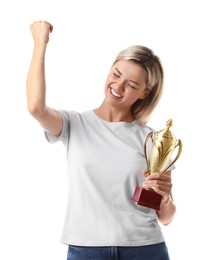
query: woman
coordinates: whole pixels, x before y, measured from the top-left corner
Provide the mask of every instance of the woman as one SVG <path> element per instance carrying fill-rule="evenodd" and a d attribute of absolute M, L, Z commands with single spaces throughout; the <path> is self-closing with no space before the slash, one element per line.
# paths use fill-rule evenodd
<path fill-rule="evenodd" d="M 27 98 L 29 111 L 45 130 L 47 140 L 51 142 L 62 140 L 66 147 L 69 173 L 69 194 L 66 218 L 62 238 L 62 242 L 68 245 L 68 260 L 81 259 L 92 259 L 167 260 L 169 257 L 163 235 L 159 226 L 158 221 L 165 225 L 170 223 L 175 213 L 175 206 L 171 196 L 171 170 L 164 175 L 157 173 L 151 175 L 147 174 L 145 158 L 143 152 L 143 146 L 146 136 L 152 130 L 145 124 L 157 104 L 162 94 L 163 76 L 163 70 L 159 58 L 148 48 L 141 46 L 131 46 L 118 54 L 109 72 L 105 86 L 105 97 L 100 107 L 81 113 L 73 111 L 58 111 L 48 107 L 45 102 L 45 93 L 46 89 L 44 64 L 46 47 L 53 27 L 50 23 L 43 21 L 33 23 L 30 27 L 34 41 L 34 49 L 27 79 Z M 131 199 L 136 185 L 142 185 L 146 189 L 152 188 L 163 197 L 160 211 L 133 204 Z"/>

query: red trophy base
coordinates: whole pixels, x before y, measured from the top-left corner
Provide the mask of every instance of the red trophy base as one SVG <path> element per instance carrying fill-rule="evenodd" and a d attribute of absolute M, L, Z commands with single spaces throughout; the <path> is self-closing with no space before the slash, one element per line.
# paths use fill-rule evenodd
<path fill-rule="evenodd" d="M 160 207 L 162 196 L 154 191 L 155 190 L 149 189 L 150 190 L 138 187 L 140 186 L 136 186 L 134 194 L 131 200 L 138 205 L 144 206 L 150 208 L 157 210 L 160 210 Z"/>

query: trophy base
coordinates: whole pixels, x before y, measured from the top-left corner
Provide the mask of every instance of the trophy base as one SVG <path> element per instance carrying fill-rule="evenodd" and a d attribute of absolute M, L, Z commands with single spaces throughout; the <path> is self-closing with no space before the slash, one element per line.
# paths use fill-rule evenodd
<path fill-rule="evenodd" d="M 155 190 L 149 189 L 150 190 L 138 187 L 140 186 L 136 186 L 134 194 L 132 198 L 131 199 L 135 204 L 143 206 L 157 210 L 160 210 L 160 203 L 161 205 L 162 196 L 154 191 Z"/>

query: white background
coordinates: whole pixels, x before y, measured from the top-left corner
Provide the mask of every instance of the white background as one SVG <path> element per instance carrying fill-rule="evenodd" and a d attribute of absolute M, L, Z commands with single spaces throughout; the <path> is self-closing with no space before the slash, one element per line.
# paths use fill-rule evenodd
<path fill-rule="evenodd" d="M 177 206 L 177 212 L 174 220 L 170 225 L 162 228 L 166 238 L 172 260 L 209 259 L 207 238 L 208 234 L 208 154 L 207 150 L 209 145 L 207 133 L 208 127 L 208 70 L 209 52 L 208 27 L 209 21 L 207 1 L 161 0 L 112 0 L 108 1 L 90 0 L 60 1 L 46 0 L 8 0 L 0 3 L 0 117 L 1 123 L 0 132 L 1 138 L 0 153 L 0 259 L 5 260 L 15 259 L 28 260 L 56 260 L 66 259 L 67 247 L 59 242 L 64 218 L 67 193 L 67 168 L 64 148 L 61 144 L 51 145 L 45 141 L 43 131 L 27 111 L 25 88 L 26 78 L 33 47 L 33 41 L 28 27 L 34 20 L 46 20 L 54 24 L 54 30 L 50 37 L 46 56 L 47 102 L 53 108 L 83 111 L 97 107 L 102 102 L 104 84 L 108 70 L 116 54 L 122 49 L 133 44 L 144 45 L 151 48 L 161 58 L 165 72 L 165 90 L 161 102 L 148 124 L 158 130 L 164 128 L 166 120 L 173 117 L 174 125 L 172 130 L 177 138 L 183 139 L 183 152 L 176 164 L 176 169 L 173 173 L 173 193 Z"/>

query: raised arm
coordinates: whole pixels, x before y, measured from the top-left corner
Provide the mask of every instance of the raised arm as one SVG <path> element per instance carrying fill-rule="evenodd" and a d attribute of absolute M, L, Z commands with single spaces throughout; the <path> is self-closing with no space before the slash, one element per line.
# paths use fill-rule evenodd
<path fill-rule="evenodd" d="M 56 136 L 60 134 L 62 127 L 62 118 L 61 114 L 57 111 L 47 106 L 45 100 L 46 93 L 45 70 L 45 57 L 46 49 L 49 39 L 49 34 L 53 31 L 53 27 L 50 23 L 43 21 L 35 22 L 29 26 L 34 40 L 34 46 L 32 58 L 27 77 L 26 88 L 28 109 L 31 114 L 41 125 L 46 131 Z"/>

